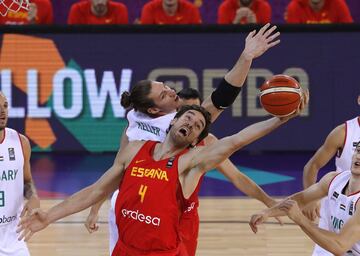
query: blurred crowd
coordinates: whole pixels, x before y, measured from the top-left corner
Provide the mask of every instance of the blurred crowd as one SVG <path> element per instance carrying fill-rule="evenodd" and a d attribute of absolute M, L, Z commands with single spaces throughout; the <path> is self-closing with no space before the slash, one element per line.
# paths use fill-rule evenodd
<path fill-rule="evenodd" d="M 33 24 L 149 24 L 243 24 L 257 23 L 262 24 L 269 22 L 278 23 L 323 24 L 334 23 L 347 23 L 360 22 L 360 0 L 121 0 L 115 1 L 107 0 L 30 0 L 30 6 L 28 11 L 10 12 L 4 17 L 0 16 L 0 24 L 10 25 Z"/>

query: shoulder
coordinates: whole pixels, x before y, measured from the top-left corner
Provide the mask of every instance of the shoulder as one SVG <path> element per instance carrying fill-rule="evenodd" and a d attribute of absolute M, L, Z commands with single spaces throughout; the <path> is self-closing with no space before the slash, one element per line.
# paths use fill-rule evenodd
<path fill-rule="evenodd" d="M 161 6 L 161 0 L 153 0 L 151 1 L 150 1 L 143 6 L 144 10 L 145 8 L 147 9 L 160 8 Z"/>
<path fill-rule="evenodd" d="M 124 149 L 125 149 L 127 150 L 120 149 L 120 151 L 124 151 L 125 153 L 129 153 L 131 154 L 135 152 L 136 152 L 141 149 L 141 147 L 148 141 L 132 141 L 128 143 Z"/>
<path fill-rule="evenodd" d="M 200 143 L 202 142 L 203 145 L 210 145 L 216 142 L 217 140 L 218 142 L 217 136 L 216 138 L 213 134 L 209 133 L 207 137 L 202 141 Z"/>
<path fill-rule="evenodd" d="M 77 10 L 77 11 L 90 9 L 90 2 L 88 1 L 82 1 L 74 3 L 71 7 L 71 10 Z"/>
<path fill-rule="evenodd" d="M 332 0 L 334 1 L 329 1 L 329 2 L 332 6 L 333 8 L 347 6 L 346 2 L 343 0 Z"/>
<path fill-rule="evenodd" d="M 20 133 L 18 133 L 19 135 L 20 140 L 23 145 L 30 145 L 29 139 L 24 135 Z"/>
<path fill-rule="evenodd" d="M 127 10 L 127 8 L 125 4 L 118 2 L 109 1 L 109 7 L 114 9 L 123 10 Z"/>
<path fill-rule="evenodd" d="M 321 188 L 324 192 L 328 193 L 329 188 L 331 184 L 331 183 L 334 179 L 339 173 L 335 171 L 332 171 L 323 176 L 318 183 L 321 187 Z"/>
<path fill-rule="evenodd" d="M 328 138 L 328 139 L 341 142 L 341 144 L 344 140 L 346 136 L 346 123 L 344 123 L 336 127 L 329 133 Z"/>
<path fill-rule="evenodd" d="M 197 8 L 194 4 L 186 0 L 180 0 L 179 3 L 181 5 L 185 7 L 186 8 L 193 9 Z"/>
<path fill-rule="evenodd" d="M 233 0 L 225 0 L 219 5 L 219 9 L 232 9 L 237 7 L 232 3 L 233 1 Z"/>
<path fill-rule="evenodd" d="M 288 8 L 301 9 L 302 9 L 308 6 L 308 3 L 306 1 L 302 0 L 291 0 L 289 4 L 288 3 Z"/>
<path fill-rule="evenodd" d="M 23 151 L 24 155 L 26 156 L 30 156 L 31 150 L 31 146 L 28 138 L 24 135 L 20 133 L 18 133 L 19 135 L 19 137 Z"/>
<path fill-rule="evenodd" d="M 255 4 L 259 7 L 257 8 L 271 8 L 271 6 L 269 2 L 264 0 L 257 0 L 253 3 Z"/>

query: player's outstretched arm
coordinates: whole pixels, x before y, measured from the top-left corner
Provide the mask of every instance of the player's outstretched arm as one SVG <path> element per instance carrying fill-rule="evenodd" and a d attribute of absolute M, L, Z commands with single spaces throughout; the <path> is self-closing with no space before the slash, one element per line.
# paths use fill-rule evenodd
<path fill-rule="evenodd" d="M 30 162 L 31 152 L 31 147 L 29 141 L 25 135 L 19 134 L 23 150 L 24 162 L 24 168 L 23 166 L 24 174 L 24 196 L 27 200 L 20 215 L 21 217 L 30 213 L 32 209 L 35 209 L 40 207 L 40 201 L 32 178 Z"/>
<path fill-rule="evenodd" d="M 244 174 L 227 158 L 225 161 L 219 164 L 216 168 L 226 177 L 231 181 L 236 188 L 245 194 L 250 197 L 258 200 L 263 203 L 268 207 L 274 206 L 278 202 L 272 198 L 260 187 L 252 180 Z"/>
<path fill-rule="evenodd" d="M 342 147 L 345 140 L 346 132 L 345 124 L 342 124 L 331 131 L 327 137 L 324 143 L 317 151 L 304 167 L 303 176 L 303 185 L 305 190 L 307 188 L 316 182 L 318 173 L 320 169 L 328 163 L 332 157 L 336 154 L 337 150 Z M 320 217 L 319 210 L 320 212 L 320 206 L 319 202 L 315 202 L 311 204 L 304 209 L 303 210 L 304 215 L 313 221 L 318 217 Z"/>
<path fill-rule="evenodd" d="M 301 227 L 301 228 L 314 242 L 335 255 L 345 255 L 347 251 L 351 249 L 352 246 L 360 240 L 360 211 L 355 211 L 354 216 L 347 221 L 341 229 L 339 233 L 324 230 L 316 226 L 311 222 L 303 215 L 296 202 L 296 201 L 289 200 L 283 204 L 282 208 L 293 221 Z"/>
<path fill-rule="evenodd" d="M 304 190 L 294 194 L 285 199 L 274 206 L 268 209 L 263 210 L 259 213 L 252 215 L 249 225 L 255 234 L 257 231 L 257 226 L 263 223 L 270 217 L 276 217 L 288 215 L 288 213 L 284 210 L 284 206 L 289 202 L 296 202 L 300 210 L 303 208 L 310 203 L 320 199 L 326 196 L 328 192 L 328 188 L 331 181 L 336 175 L 336 172 L 331 172 L 327 174 L 317 183 Z M 305 217 L 301 212 L 301 210 L 300 214 Z"/>
<path fill-rule="evenodd" d="M 236 151 L 269 133 L 285 122 L 276 117 L 264 121 L 259 122 L 249 126 L 245 128 L 236 134 L 231 136 L 226 137 L 216 142 L 211 145 L 202 147 L 198 150 L 195 150 L 191 153 L 183 157 L 191 158 L 182 162 L 188 162 L 188 166 L 183 169 L 195 169 L 200 171 L 200 175 L 205 172 L 214 168 L 223 161 Z"/>
<path fill-rule="evenodd" d="M 122 155 L 118 152 L 113 164 L 100 179 L 93 184 L 81 190 L 45 212 L 39 209 L 34 210 L 32 214 L 23 218 L 20 222 L 18 232 L 21 232 L 19 240 L 25 238 L 25 241 L 28 241 L 34 233 L 46 228 L 50 224 L 60 219 L 80 211 L 84 210 L 108 195 L 117 188 L 122 176 L 129 154 L 131 154 L 130 144 Z"/>
<path fill-rule="evenodd" d="M 236 188 L 248 196 L 256 199 L 260 201 L 266 205 L 266 206 L 271 207 L 277 203 L 274 199 L 273 199 L 265 192 L 257 184 L 244 174 L 228 159 L 219 164 L 216 168 L 220 172 L 227 178 L 231 181 Z M 206 139 L 206 145 L 213 144 L 219 140 L 213 135 L 210 133 Z"/>
<path fill-rule="evenodd" d="M 105 197 L 93 205 L 90 210 L 89 214 L 84 224 L 85 228 L 87 229 L 89 233 L 92 233 L 98 230 L 99 226 L 97 224 L 98 218 L 98 214 L 100 209 L 105 201 L 107 200 L 108 196 Z M 120 140 L 120 151 L 122 148 L 126 148 L 126 146 L 130 143 L 126 134 L 126 130 L 124 130 Z"/>
<path fill-rule="evenodd" d="M 245 41 L 245 48 L 237 61 L 233 67 L 225 76 L 223 81 L 219 85 L 217 89 L 203 102 L 202 106 L 210 112 L 212 116 L 212 121 L 214 121 L 223 110 L 232 104 L 240 92 L 240 90 L 244 83 L 250 69 L 253 59 L 254 59 L 260 56 L 269 49 L 281 42 L 278 39 L 280 33 L 276 31 L 276 26 L 272 26 L 269 24 L 265 24 L 257 33 L 256 30 L 249 33 Z"/>
<path fill-rule="evenodd" d="M 249 144 L 268 134 L 293 117 L 298 116 L 308 103 L 309 99 L 309 94 L 308 90 L 304 90 L 302 94 L 302 99 L 300 104 L 296 112 L 289 116 L 280 118 L 276 117 L 260 122 L 251 125 L 245 128 L 239 132 L 231 136 L 226 137 L 216 142 L 209 146 L 202 147 L 199 152 L 189 154 L 190 157 L 189 166 L 184 168 L 191 169 L 195 167 L 202 172 L 208 171 L 216 166 L 227 158 L 236 151 Z"/>

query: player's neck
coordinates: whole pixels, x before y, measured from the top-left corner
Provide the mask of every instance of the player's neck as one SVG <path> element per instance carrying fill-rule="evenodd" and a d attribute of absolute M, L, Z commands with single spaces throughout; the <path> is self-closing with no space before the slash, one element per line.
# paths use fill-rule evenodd
<path fill-rule="evenodd" d="M 347 193 L 345 194 L 350 195 L 360 191 L 360 175 L 355 175 L 353 173 L 350 179 L 347 191 Z"/>
<path fill-rule="evenodd" d="M 169 158 L 176 155 L 185 149 L 184 147 L 181 147 L 172 142 L 170 136 L 167 136 L 164 142 L 162 143 L 158 143 L 155 147 L 153 154 L 153 159 L 157 161 L 164 159 Z"/>
<path fill-rule="evenodd" d="M 317 12 L 321 11 L 325 3 L 325 1 L 321 2 L 317 4 L 314 4 L 310 2 L 310 5 L 313 10 L 313 11 Z"/>
<path fill-rule="evenodd" d="M 4 139 L 5 133 L 5 128 L 1 130 L 0 131 L 0 141 L 1 143 Z"/>

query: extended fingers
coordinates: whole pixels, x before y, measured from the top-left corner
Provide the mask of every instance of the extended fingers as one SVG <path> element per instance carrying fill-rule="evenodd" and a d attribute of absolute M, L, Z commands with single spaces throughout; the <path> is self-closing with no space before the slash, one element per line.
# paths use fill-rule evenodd
<path fill-rule="evenodd" d="M 280 32 L 276 32 L 276 33 L 270 36 L 266 37 L 266 40 L 269 44 L 271 42 L 280 36 Z"/>
<path fill-rule="evenodd" d="M 265 37 L 267 38 L 276 30 L 277 26 L 273 26 L 271 27 L 269 28 L 271 29 L 266 30 L 264 34 Z M 278 32 L 277 32 L 277 33 L 281 34 Z"/>
<path fill-rule="evenodd" d="M 270 26 L 270 23 L 268 23 L 262 27 L 259 31 L 258 34 L 260 35 L 264 35 L 264 34 Z"/>
<path fill-rule="evenodd" d="M 25 206 L 22 211 L 20 215 L 20 217 L 21 219 L 24 215 L 25 217 L 25 215 L 28 211 L 29 210 L 27 206 Z"/>
<path fill-rule="evenodd" d="M 248 40 L 254 36 L 256 32 L 256 30 L 254 30 L 250 32 L 246 38 L 246 40 Z"/>

